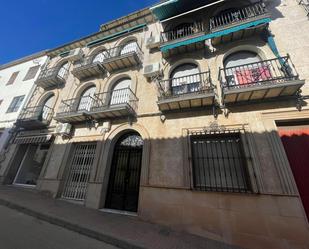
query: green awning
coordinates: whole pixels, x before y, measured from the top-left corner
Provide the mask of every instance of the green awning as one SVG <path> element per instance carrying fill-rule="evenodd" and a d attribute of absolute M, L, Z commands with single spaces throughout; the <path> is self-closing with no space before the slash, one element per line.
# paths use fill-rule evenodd
<path fill-rule="evenodd" d="M 216 0 L 167 0 L 159 3 L 150 8 L 153 14 L 157 19 L 161 21 L 163 20 L 177 15 L 193 9 L 198 8 L 204 5 L 214 2 L 218 1 Z"/>
<path fill-rule="evenodd" d="M 99 44 L 106 41 L 117 37 L 127 33 L 141 29 L 147 26 L 147 24 L 145 23 L 127 29 L 116 33 L 99 39 L 91 42 L 87 44 L 87 47 L 91 47 Z"/>
<path fill-rule="evenodd" d="M 188 39 L 183 41 L 177 42 L 163 46 L 160 48 L 162 52 L 166 52 L 171 49 L 179 47 L 188 45 L 202 41 L 208 40 L 214 38 L 219 37 L 245 29 L 264 24 L 271 22 L 271 18 L 264 18 L 259 20 L 240 25 L 227 29 L 203 35 L 190 39 Z"/>

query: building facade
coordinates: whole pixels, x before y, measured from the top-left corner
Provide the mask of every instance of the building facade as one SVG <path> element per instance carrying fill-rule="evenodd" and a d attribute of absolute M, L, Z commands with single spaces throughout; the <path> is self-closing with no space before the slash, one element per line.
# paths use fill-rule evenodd
<path fill-rule="evenodd" d="M 18 132 L 14 134 L 8 157 L 1 163 L 0 176 L 3 184 L 23 184 L 50 193 L 55 197 L 82 203 L 87 207 L 125 214 L 135 214 L 142 219 L 245 248 L 308 248 L 309 236 L 307 216 L 309 212 L 307 170 L 309 119 L 308 98 L 309 60 L 309 22 L 305 8 L 296 0 L 276 1 L 172 1 L 168 0 L 103 25 L 99 32 L 52 50 L 48 51 L 49 62 L 36 81 L 36 89 L 24 111 L 30 115 L 17 119 Z"/>
<path fill-rule="evenodd" d="M 12 129 L 24 105 L 26 105 L 33 92 L 35 86 L 34 83 L 39 73 L 47 58 L 45 52 L 41 52 L 12 62 L 4 65 L 0 66 L 0 88 L 1 86 L 0 98 L 0 161 L 5 158 L 8 147 Z"/>

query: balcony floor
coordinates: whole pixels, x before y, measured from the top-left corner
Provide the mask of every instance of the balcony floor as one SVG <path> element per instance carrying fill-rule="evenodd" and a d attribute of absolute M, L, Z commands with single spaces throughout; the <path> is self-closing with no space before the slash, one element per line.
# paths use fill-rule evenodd
<path fill-rule="evenodd" d="M 292 81 L 287 81 L 283 83 L 275 83 L 271 82 L 268 84 L 263 83 L 263 84 L 259 83 L 250 86 L 240 87 L 225 88 L 223 91 L 223 95 L 224 103 L 229 104 L 240 102 L 269 99 L 273 98 L 285 96 L 291 96 L 295 95 L 298 90 L 304 85 L 305 81 L 301 80 L 290 80 Z"/>
<path fill-rule="evenodd" d="M 103 66 L 101 64 L 97 63 L 95 64 L 87 65 L 79 67 L 72 70 L 72 74 L 77 78 L 81 80 L 84 79 L 92 77 L 94 77 L 105 74 L 105 70 Z"/>
<path fill-rule="evenodd" d="M 117 104 L 119 105 L 115 105 L 107 107 L 94 107 L 88 114 L 93 118 L 97 120 L 101 119 L 110 118 L 116 118 L 123 117 L 134 116 L 135 115 L 135 111 L 132 109 L 130 105 L 126 104 Z"/>
<path fill-rule="evenodd" d="M 36 85 L 45 89 L 46 89 L 59 86 L 59 85 L 63 85 L 65 82 L 66 81 L 56 76 L 50 76 L 52 77 L 47 77 L 39 79 L 37 79 L 35 83 Z"/>
<path fill-rule="evenodd" d="M 59 122 L 64 123 L 72 123 L 81 122 L 85 121 L 89 119 L 89 117 L 88 113 L 84 111 L 79 111 L 81 112 L 63 113 L 57 114 L 54 119 Z"/>
<path fill-rule="evenodd" d="M 104 67 L 108 72 L 112 72 L 126 68 L 133 67 L 138 65 L 141 64 L 141 61 L 139 57 L 136 53 L 131 53 L 129 54 L 121 55 L 116 57 L 104 60 L 102 63 Z"/>
<path fill-rule="evenodd" d="M 214 104 L 215 100 L 215 93 L 213 92 L 211 93 L 197 93 L 187 94 L 179 96 L 171 96 L 170 98 L 166 98 L 158 101 L 157 103 L 159 107 L 160 111 L 164 112 L 166 111 L 170 111 L 186 109 L 202 107 L 208 106 L 212 106 Z"/>
<path fill-rule="evenodd" d="M 42 121 L 36 118 L 32 118 L 34 119 L 21 119 L 16 121 L 16 126 L 26 129 L 31 129 L 44 128 L 48 126 L 50 122 L 46 121 Z"/>

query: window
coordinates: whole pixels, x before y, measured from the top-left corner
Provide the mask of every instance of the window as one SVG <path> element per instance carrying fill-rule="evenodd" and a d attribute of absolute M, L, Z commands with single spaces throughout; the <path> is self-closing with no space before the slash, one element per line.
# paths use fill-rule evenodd
<path fill-rule="evenodd" d="M 6 85 L 10 85 L 13 84 L 17 77 L 19 73 L 20 72 L 14 72 L 11 76 L 9 80 Z"/>
<path fill-rule="evenodd" d="M 94 86 L 91 87 L 86 89 L 81 95 L 81 96 L 78 107 L 78 111 L 90 110 L 91 107 L 94 101 L 92 100 L 95 98 L 93 98 L 96 91 L 96 87 Z"/>
<path fill-rule="evenodd" d="M 129 54 L 134 52 L 138 52 L 139 48 L 137 43 L 136 41 L 132 41 L 128 43 L 123 46 L 120 52 L 120 55 L 124 55 Z"/>
<path fill-rule="evenodd" d="M 250 187 L 248 174 L 247 172 L 246 159 L 243 151 L 240 133 L 223 133 L 221 134 L 195 135 L 191 136 L 191 144 L 193 163 L 193 176 L 194 188 L 198 190 L 207 191 L 234 192 L 250 192 Z"/>
<path fill-rule="evenodd" d="M 101 52 L 94 56 L 93 63 L 101 63 L 106 59 L 108 55 L 106 51 L 101 51 Z"/>
<path fill-rule="evenodd" d="M 199 72 L 199 69 L 197 65 L 189 63 L 186 64 L 183 64 L 175 68 L 171 74 L 172 81 L 171 82 L 172 94 L 175 95 L 179 95 L 187 93 L 199 91 L 201 80 Z"/>
<path fill-rule="evenodd" d="M 272 78 L 270 67 L 267 63 L 263 63 L 260 57 L 255 53 L 247 51 L 241 51 L 232 54 L 224 60 L 224 65 L 227 79 L 229 86 L 241 86 L 259 82 L 266 81 Z"/>
<path fill-rule="evenodd" d="M 58 72 L 58 75 L 59 77 L 64 79 L 64 77 L 65 79 L 68 73 L 69 67 L 70 66 L 68 62 L 67 62 L 63 64 L 60 68 Z"/>
<path fill-rule="evenodd" d="M 17 112 L 21 105 L 25 96 L 26 95 L 24 95 L 15 97 L 14 98 L 11 103 L 7 111 L 7 113 Z"/>
<path fill-rule="evenodd" d="M 35 66 L 31 67 L 30 67 L 24 79 L 22 80 L 25 81 L 35 78 L 36 75 L 40 67 L 40 65 Z"/>
<path fill-rule="evenodd" d="M 115 85 L 113 89 L 111 98 L 110 105 L 124 104 L 128 102 L 130 98 L 130 90 L 129 90 L 131 86 L 131 79 L 127 78 L 123 78 L 125 79 L 120 79 Z"/>

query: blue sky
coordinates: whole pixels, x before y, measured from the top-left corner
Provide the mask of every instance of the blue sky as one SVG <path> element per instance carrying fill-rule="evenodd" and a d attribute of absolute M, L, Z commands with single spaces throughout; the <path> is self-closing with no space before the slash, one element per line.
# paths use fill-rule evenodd
<path fill-rule="evenodd" d="M 0 28 L 1 32 L 0 43 L 0 65 L 33 53 L 47 49 L 53 48 L 79 38 L 98 31 L 101 24 L 158 2 L 160 0 L 6 0 L 1 3 Z"/>

